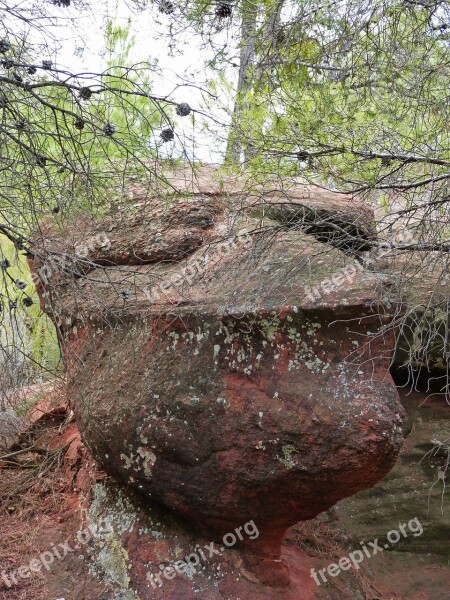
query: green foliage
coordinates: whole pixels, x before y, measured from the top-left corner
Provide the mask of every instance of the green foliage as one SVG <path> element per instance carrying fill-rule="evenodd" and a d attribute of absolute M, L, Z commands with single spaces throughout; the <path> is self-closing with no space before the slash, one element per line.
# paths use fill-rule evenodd
<path fill-rule="evenodd" d="M 153 66 L 149 63 L 131 64 L 129 56 L 134 44 L 128 28 L 116 27 L 110 20 L 107 27 L 108 60 L 103 72 L 75 76 L 62 69 L 34 67 L 34 61 L 22 46 L 11 45 L 6 57 L 14 67 L 4 71 L 0 99 L 0 140 L 2 168 L 0 172 L 0 211 L 7 211 L 9 221 L 26 234 L 36 228 L 39 221 L 48 217 L 56 206 L 62 209 L 65 217 L 87 210 L 92 213 L 102 212 L 115 198 L 119 200 L 122 195 L 122 183 L 124 163 L 129 170 L 145 168 L 145 160 L 156 158 L 159 142 L 157 127 L 169 121 L 169 114 L 151 94 Z M 30 71 L 30 64 L 36 72 Z"/>
<path fill-rule="evenodd" d="M 3 352 L 3 360 L 7 357 L 12 360 L 22 375 L 31 378 L 35 375 L 45 378 L 52 377 L 63 368 L 55 327 L 40 307 L 38 298 L 25 257 L 15 249 L 12 243 L 5 236 L 0 236 L 0 260 L 7 260 L 10 265 L 7 269 L 0 269 L 0 315 L 1 320 L 0 335 L 0 342 Z M 17 282 L 24 282 L 25 286 L 22 290 L 17 287 Z M 16 303 L 16 307 L 13 308 L 11 303 Z M 32 304 L 28 306 L 26 298 Z"/>
<path fill-rule="evenodd" d="M 169 123 L 171 108 L 152 96 L 154 65 L 147 63 L 132 64 L 131 55 L 135 42 L 130 33 L 130 26 L 119 27 L 109 20 L 106 30 L 107 62 L 102 72 L 76 75 L 48 63 L 39 63 L 33 55 L 33 47 L 23 43 L 10 43 L 0 58 L 0 162 L 0 223 L 9 231 L 10 239 L 2 238 L 0 250 L 12 266 L 1 271 L 0 308 L 2 312 L 0 347 L 4 361 L 10 360 L 24 370 L 53 370 L 61 365 L 55 329 L 39 308 L 39 303 L 24 256 L 13 248 L 11 240 L 20 240 L 21 249 L 32 249 L 27 238 L 34 235 L 42 223 L 51 220 L 57 228 L 79 214 L 102 215 L 116 202 L 122 202 L 125 187 L 124 172 L 139 174 L 142 181 L 152 176 L 146 163 L 157 156 L 160 125 Z M 16 278 L 28 282 L 24 290 L 15 289 Z M 26 297 L 31 306 L 22 304 Z"/>
<path fill-rule="evenodd" d="M 423 7 L 401 8 L 394 2 L 384 4 L 372 2 L 372 15 L 369 10 L 355 23 L 326 10 L 316 10 L 315 27 L 319 24 L 325 29 L 307 32 L 304 25 L 284 26 L 289 33 L 280 49 L 274 49 L 263 58 L 268 67 L 261 71 L 247 102 L 248 110 L 242 114 L 239 126 L 241 138 L 251 140 L 257 148 L 256 157 L 249 162 L 256 171 L 294 173 L 299 167 L 295 156 L 299 150 L 305 150 L 314 155 L 313 170 L 310 162 L 300 167 L 299 172 L 310 178 L 313 171 L 326 181 L 331 178 L 337 186 L 349 188 L 375 186 L 392 174 L 385 184 L 407 181 L 440 175 L 448 171 L 448 164 L 430 166 L 426 161 L 428 157 L 450 161 L 448 89 L 448 41 L 430 32 L 430 10 Z M 392 161 L 376 159 L 377 154 L 420 156 L 422 163 L 405 160 Z"/>

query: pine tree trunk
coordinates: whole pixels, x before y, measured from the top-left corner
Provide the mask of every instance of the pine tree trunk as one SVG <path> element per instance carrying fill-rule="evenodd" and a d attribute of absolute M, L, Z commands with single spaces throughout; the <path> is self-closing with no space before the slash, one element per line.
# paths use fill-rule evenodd
<path fill-rule="evenodd" d="M 243 147 L 242 138 L 242 134 L 239 130 L 241 117 L 243 111 L 246 105 L 246 96 L 252 85 L 252 76 L 251 69 L 254 65 L 255 57 L 256 27 L 257 11 L 256 6 L 249 0 L 243 0 L 242 5 L 241 30 L 240 57 L 240 63 L 238 81 L 235 100 L 227 146 L 225 160 L 229 164 L 236 164 L 240 162 Z"/>
<path fill-rule="evenodd" d="M 255 152 L 255 147 L 251 139 L 244 139 L 245 134 L 240 126 L 242 114 L 248 106 L 247 95 L 254 85 L 254 81 L 259 79 L 263 74 L 256 66 L 256 34 L 257 10 L 255 5 L 249 0 L 243 0 L 242 9 L 240 59 L 240 64 L 237 88 L 226 152 L 225 162 L 229 164 L 236 164 L 240 163 L 242 152 L 244 156 L 244 160 L 248 160 Z M 276 39 L 281 13 L 285 0 L 275 0 L 273 6 L 268 9 L 262 31 L 263 53 L 267 53 L 277 45 Z"/>

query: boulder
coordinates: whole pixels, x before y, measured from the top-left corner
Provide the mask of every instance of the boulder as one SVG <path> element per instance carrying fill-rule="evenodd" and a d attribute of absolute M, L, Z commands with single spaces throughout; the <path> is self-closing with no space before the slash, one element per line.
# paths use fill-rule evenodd
<path fill-rule="evenodd" d="M 310 519 L 342 499 L 375 484 L 393 467 L 401 445 L 403 410 L 388 370 L 394 344 L 394 333 L 384 326 L 390 321 L 380 299 L 379 280 L 372 272 L 356 267 L 353 253 L 361 249 L 361 238 L 373 239 L 372 215 L 361 204 L 345 196 L 303 186 L 296 190 L 259 189 L 254 197 L 230 186 L 228 193 L 223 184 L 210 195 L 192 189 L 156 199 L 154 194 L 141 189 L 139 205 L 125 204 L 117 215 L 60 233 L 49 227 L 36 237 L 35 273 L 40 274 L 42 304 L 60 328 L 68 370 L 69 394 L 85 444 L 107 473 L 180 517 L 203 536 L 216 541 L 252 520 L 259 529 L 258 539 L 237 539 L 246 567 L 260 583 L 280 587 L 289 584 L 288 572 L 280 559 L 282 538 L 288 528 L 299 521 Z M 103 241 L 84 245 L 83 256 L 73 251 L 84 240 Z M 359 245 L 352 244 L 357 230 Z"/>

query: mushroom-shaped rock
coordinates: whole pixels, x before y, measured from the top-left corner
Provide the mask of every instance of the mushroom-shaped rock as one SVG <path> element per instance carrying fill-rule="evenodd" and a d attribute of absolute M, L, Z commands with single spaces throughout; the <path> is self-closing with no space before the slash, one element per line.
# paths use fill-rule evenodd
<path fill-rule="evenodd" d="M 311 519 L 341 499 L 378 482 L 393 466 L 401 445 L 402 408 L 388 370 L 394 343 L 378 294 L 376 278 L 349 255 L 347 242 L 342 248 L 323 238 L 324 204 L 321 190 L 312 187 L 308 192 L 309 201 L 284 194 L 286 206 L 261 217 L 248 197 L 230 194 L 232 202 L 193 191 L 189 202 L 184 196 L 148 223 L 148 247 L 144 247 L 146 217 L 156 210 L 154 201 L 140 204 L 141 225 L 123 215 L 116 227 L 109 222 L 90 227 L 91 239 L 103 232 L 111 234 L 102 249 L 94 245 L 83 258 L 87 279 L 81 268 L 69 277 L 67 271 L 44 283 L 41 293 L 45 307 L 61 327 L 68 367 L 70 396 L 85 443 L 106 472 L 194 524 L 208 538 L 215 540 L 251 520 L 258 525 L 258 539 L 239 539 L 247 565 L 263 583 L 274 586 L 288 585 L 289 577 L 280 560 L 280 545 L 286 529 L 301 520 Z M 339 228 L 370 240 L 374 232 L 366 209 L 338 194 L 331 198 L 326 220 L 332 231 L 334 209 Z M 63 237 L 43 233 L 40 247 L 60 248 L 75 241 L 81 228 L 77 227 Z M 311 226 L 310 209 L 314 202 L 322 207 L 320 237 Z M 159 232 L 150 226 L 158 220 L 163 237 L 160 243 L 169 258 L 159 260 L 153 250 Z M 189 241 L 181 256 L 179 238 L 186 234 Z M 177 233 L 175 237 L 162 224 L 171 222 Z M 261 191 L 261 206 L 272 203 Z M 132 290 L 125 301 L 117 291 Z M 297 227 L 285 217 L 296 214 Z M 132 248 L 139 248 L 139 261 Z"/>

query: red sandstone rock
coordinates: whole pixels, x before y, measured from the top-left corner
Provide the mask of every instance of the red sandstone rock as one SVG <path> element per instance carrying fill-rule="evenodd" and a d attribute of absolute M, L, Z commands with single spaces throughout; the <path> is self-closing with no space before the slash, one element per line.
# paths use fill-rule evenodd
<path fill-rule="evenodd" d="M 262 584 L 281 587 L 290 583 L 286 568 L 280 560 L 281 542 L 287 528 L 300 520 L 310 519 L 342 498 L 372 485 L 387 473 L 394 463 L 402 441 L 400 426 L 403 412 L 387 368 L 394 343 L 391 334 L 373 336 L 385 322 L 375 279 L 340 250 L 324 243 L 324 231 L 310 230 L 296 211 L 297 229 L 271 212 L 266 228 L 251 235 L 262 224 L 251 208 L 236 224 L 231 210 L 214 200 L 215 220 L 206 224 L 202 247 L 191 248 L 188 260 L 137 266 L 128 249 L 117 259 L 118 241 L 111 244 L 111 254 L 93 255 L 88 279 L 59 272 L 47 285 L 45 304 L 64 334 L 71 399 L 85 444 L 108 473 L 186 519 L 208 539 L 217 539 L 252 519 L 259 526 L 258 540 L 243 540 L 245 568 Z M 180 231 L 192 226 L 192 219 L 212 205 L 204 199 L 173 206 L 169 216 Z M 348 207 L 335 216 L 342 224 L 343 213 L 349 226 L 371 231 L 367 211 L 354 209 L 350 219 Z M 124 212 L 120 235 L 130 232 L 129 249 L 143 240 L 132 219 L 128 231 Z M 190 597 L 185 587 L 182 596 L 176 590 L 166 598 Z M 344 205 L 341 196 L 329 202 Z M 62 239 L 51 242 L 61 248 Z M 107 267 L 108 261 L 121 267 Z"/>

